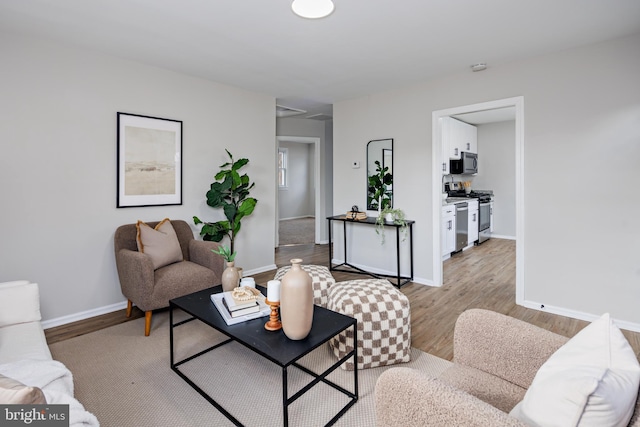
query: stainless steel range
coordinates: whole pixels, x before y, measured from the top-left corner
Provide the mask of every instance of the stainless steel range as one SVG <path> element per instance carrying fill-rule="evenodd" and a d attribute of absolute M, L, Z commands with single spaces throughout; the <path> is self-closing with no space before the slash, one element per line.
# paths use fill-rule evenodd
<path fill-rule="evenodd" d="M 491 225 L 492 207 L 493 191 L 489 190 L 473 190 L 468 194 L 463 190 L 459 190 L 455 191 L 449 191 L 448 194 L 450 198 L 477 198 L 479 201 L 479 236 L 478 245 L 490 239 L 491 233 Z"/>

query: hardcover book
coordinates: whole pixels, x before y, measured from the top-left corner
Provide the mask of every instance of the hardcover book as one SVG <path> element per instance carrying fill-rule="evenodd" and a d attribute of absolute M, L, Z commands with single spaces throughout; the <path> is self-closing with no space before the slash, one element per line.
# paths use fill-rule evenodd
<path fill-rule="evenodd" d="M 210 296 L 212 302 L 227 325 L 231 325 L 262 317 L 269 316 L 271 311 L 269 306 L 267 306 L 263 299 L 258 299 L 259 311 L 241 316 L 236 317 L 232 317 L 223 302 L 224 296 L 221 292 Z"/>

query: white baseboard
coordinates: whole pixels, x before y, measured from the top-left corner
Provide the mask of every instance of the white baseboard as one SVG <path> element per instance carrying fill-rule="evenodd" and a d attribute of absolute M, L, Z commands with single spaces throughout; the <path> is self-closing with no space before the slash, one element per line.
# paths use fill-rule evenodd
<path fill-rule="evenodd" d="M 562 307 L 552 306 L 532 301 L 524 301 L 518 304 L 527 308 L 572 318 L 591 322 L 599 318 L 601 314 L 599 315 L 568 309 Z M 635 332 L 640 332 L 640 324 L 616 319 L 613 319 L 615 324 L 621 329 L 623 329 Z"/>
<path fill-rule="evenodd" d="M 248 276 L 264 272 L 267 271 L 274 270 L 278 267 L 274 264 L 269 265 L 249 270 L 244 270 L 243 272 L 243 276 Z"/>
<path fill-rule="evenodd" d="M 124 301 L 106 306 L 93 309 L 69 315 L 47 320 L 41 322 L 44 329 L 49 329 L 55 327 L 60 326 L 79 321 L 125 309 L 127 305 L 127 301 L 125 299 Z M 247 276 L 276 269 L 278 267 L 274 264 L 250 270 L 246 270 L 242 273 Z"/>
<path fill-rule="evenodd" d="M 48 320 L 42 322 L 43 329 L 47 329 L 55 327 L 98 316 L 127 308 L 127 300 L 106 306 L 77 313 Z"/>
<path fill-rule="evenodd" d="M 493 238 L 511 240 L 516 240 L 516 238 L 515 236 L 511 236 L 495 234 L 491 234 L 492 239 Z"/>
<path fill-rule="evenodd" d="M 360 264 L 350 263 L 352 265 L 363 270 L 379 275 L 396 276 L 398 272 L 394 271 L 385 270 Z M 430 286 L 434 286 L 433 281 L 425 278 L 414 277 L 411 281 L 418 284 Z M 342 260 L 336 259 L 332 259 L 332 264 L 341 264 L 345 262 Z"/>
<path fill-rule="evenodd" d="M 280 218 L 279 221 L 291 220 L 296 219 L 313 218 L 315 218 L 314 215 L 305 215 L 301 216 L 291 217 L 284 218 Z"/>

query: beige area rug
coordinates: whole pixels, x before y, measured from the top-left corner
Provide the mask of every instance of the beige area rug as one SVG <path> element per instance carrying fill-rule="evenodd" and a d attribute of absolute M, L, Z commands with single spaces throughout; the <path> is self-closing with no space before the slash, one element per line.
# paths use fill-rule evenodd
<path fill-rule="evenodd" d="M 218 426 L 234 425 L 228 420 L 174 372 L 170 368 L 169 329 L 169 316 L 167 311 L 154 314 L 151 336 L 143 337 L 143 318 L 54 344 L 50 346 L 54 358 L 64 363 L 74 374 L 75 394 L 87 410 L 95 414 L 103 427 Z M 246 426 L 282 426 L 282 370 L 277 366 L 237 343 L 230 343 L 183 365 L 181 369 Z M 321 382 L 292 404 L 289 410 L 289 426 L 324 426 L 347 402 L 346 396 Z M 374 392 L 375 383 L 380 374 L 390 366 L 358 371 L 359 399 L 335 425 L 349 427 L 375 425 Z M 224 339 L 222 335 L 199 321 L 192 321 L 176 329 L 175 342 L 179 360 Z M 437 376 L 451 363 L 413 348 L 411 362 L 397 366 L 409 366 Z M 301 364 L 318 372 L 334 363 L 335 359 L 327 346 L 322 346 L 302 359 Z M 289 368 L 288 373 L 290 395 L 308 383 L 313 378 L 296 368 Z M 330 375 L 330 379 L 352 391 L 353 373 L 339 368 Z"/>
<path fill-rule="evenodd" d="M 310 244 L 315 243 L 315 218 L 311 217 L 312 218 L 299 218 L 279 221 L 279 245 L 284 246 L 284 245 L 301 244 Z"/>

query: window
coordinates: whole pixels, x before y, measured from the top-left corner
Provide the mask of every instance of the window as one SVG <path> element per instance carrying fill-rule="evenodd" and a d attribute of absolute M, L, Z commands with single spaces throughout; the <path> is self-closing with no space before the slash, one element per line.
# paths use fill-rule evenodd
<path fill-rule="evenodd" d="M 287 188 L 288 184 L 287 170 L 288 150 L 287 148 L 278 148 L 278 180 L 279 188 Z"/>

